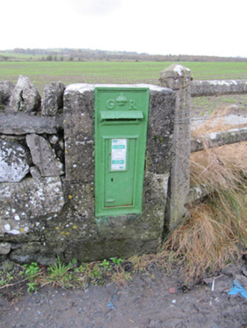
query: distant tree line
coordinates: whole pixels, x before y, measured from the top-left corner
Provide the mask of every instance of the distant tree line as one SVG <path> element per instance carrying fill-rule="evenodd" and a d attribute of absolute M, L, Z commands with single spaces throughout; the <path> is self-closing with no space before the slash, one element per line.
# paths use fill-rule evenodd
<path fill-rule="evenodd" d="M 101 50 L 81 49 L 71 49 L 67 48 L 57 49 L 30 49 L 14 48 L 16 49 L 5 51 L 14 55 L 13 57 L 8 56 L 0 55 L 0 59 L 4 61 L 11 60 L 13 59 L 15 54 L 20 54 L 31 55 L 33 56 L 38 55 L 39 58 L 36 59 L 30 58 L 31 60 L 54 61 L 137 61 L 135 62 L 143 61 L 147 61 L 166 62 L 164 61 L 175 62 L 183 61 L 194 62 L 196 61 L 201 62 L 246 62 L 247 58 L 237 57 L 226 57 L 208 56 L 182 55 L 184 54 L 176 55 L 169 54 L 165 55 L 151 55 L 146 53 L 142 53 L 122 51 L 115 51 L 117 52 Z"/>

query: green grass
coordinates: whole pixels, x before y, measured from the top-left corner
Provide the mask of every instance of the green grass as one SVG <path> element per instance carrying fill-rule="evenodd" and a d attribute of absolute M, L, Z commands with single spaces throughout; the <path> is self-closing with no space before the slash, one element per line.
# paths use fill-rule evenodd
<path fill-rule="evenodd" d="M 52 82 L 61 81 L 67 85 L 73 83 L 145 83 L 158 84 L 160 71 L 172 64 L 171 62 L 82 62 L 0 62 L 0 81 L 7 80 L 16 83 L 19 75 L 27 75 L 42 94 L 44 86 Z M 221 62 L 204 63 L 198 62 L 180 62 L 178 63 L 191 69 L 191 76 L 195 79 L 203 80 L 216 79 L 247 79 L 247 63 Z"/>

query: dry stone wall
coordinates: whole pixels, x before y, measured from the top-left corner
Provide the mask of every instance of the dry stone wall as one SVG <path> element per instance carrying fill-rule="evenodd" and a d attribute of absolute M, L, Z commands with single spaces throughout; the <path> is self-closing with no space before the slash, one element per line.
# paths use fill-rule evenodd
<path fill-rule="evenodd" d="M 58 254 L 63 261 L 69 261 L 74 258 L 85 261 L 114 257 L 124 257 L 139 253 L 155 252 L 161 244 L 167 193 L 167 185 L 171 163 L 171 149 L 173 133 L 175 94 L 171 89 L 148 85 L 150 96 L 149 120 L 143 193 L 143 210 L 141 214 L 96 218 L 94 212 L 95 203 L 94 186 L 94 91 L 95 85 L 76 84 L 66 87 L 60 82 L 45 86 L 42 98 L 28 77 L 20 76 L 15 87 L 9 82 L 0 82 L 0 230 L 0 259 L 8 257 L 13 260 L 22 263 L 34 261 L 43 264 L 53 263 Z"/>
<path fill-rule="evenodd" d="M 161 73 L 160 82 L 162 86 L 142 85 L 131 85 L 131 87 L 148 87 L 150 91 L 149 116 L 142 201 L 142 213 L 117 216 L 95 217 L 94 166 L 94 90 L 97 85 L 83 84 L 74 84 L 66 87 L 60 82 L 46 86 L 41 97 L 28 77 L 20 76 L 15 86 L 7 81 L 0 82 L 0 260 L 7 257 L 21 263 L 37 262 L 43 265 L 53 263 L 58 254 L 62 261 L 68 262 L 75 258 L 82 261 L 96 260 L 113 257 L 126 257 L 134 254 L 155 252 L 161 245 L 163 231 L 174 229 L 186 213 L 184 204 L 194 197 L 200 198 L 205 192 L 198 188 L 189 191 L 190 119 L 190 96 L 210 95 L 247 92 L 247 81 L 191 81 L 190 70 L 175 63 Z M 211 136 L 210 145 L 214 147 L 228 139 L 232 142 L 245 137 L 246 131 L 234 132 Z M 191 142 L 191 151 L 201 150 L 201 143 L 196 140 Z M 104 85 L 104 87 L 130 87 L 130 85 Z"/>
<path fill-rule="evenodd" d="M 224 95 L 231 94 L 246 94 L 247 92 L 247 80 L 208 80 L 204 81 L 193 81 L 191 84 L 191 97 L 210 96 Z"/>

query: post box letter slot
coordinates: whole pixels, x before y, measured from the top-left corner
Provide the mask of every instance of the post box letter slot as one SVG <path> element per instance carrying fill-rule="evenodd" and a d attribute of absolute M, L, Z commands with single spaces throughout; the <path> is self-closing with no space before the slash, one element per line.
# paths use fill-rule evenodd
<path fill-rule="evenodd" d="M 141 120 L 145 117 L 144 116 L 142 111 L 101 111 L 100 114 L 100 119 L 101 121 L 106 120 L 125 120 L 123 119 L 130 120 Z"/>

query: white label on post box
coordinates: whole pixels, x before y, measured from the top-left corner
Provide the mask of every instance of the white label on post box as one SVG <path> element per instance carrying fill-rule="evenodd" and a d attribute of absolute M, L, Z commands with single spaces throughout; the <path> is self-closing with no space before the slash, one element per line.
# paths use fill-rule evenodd
<path fill-rule="evenodd" d="M 112 139 L 111 154 L 111 169 L 112 171 L 119 170 L 125 170 L 126 168 L 126 159 L 127 143 L 127 139 Z"/>

